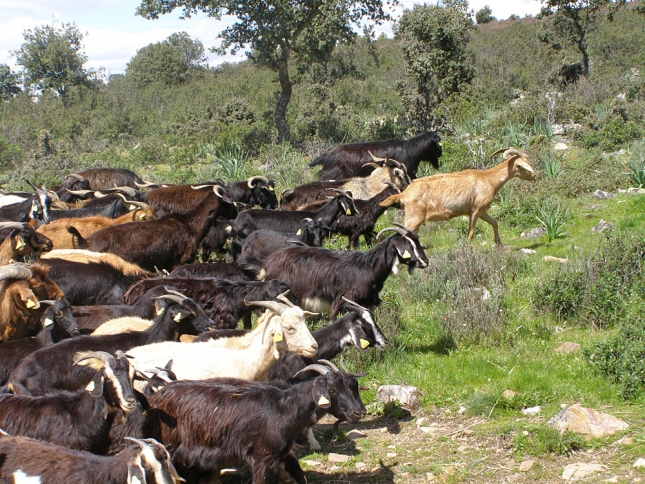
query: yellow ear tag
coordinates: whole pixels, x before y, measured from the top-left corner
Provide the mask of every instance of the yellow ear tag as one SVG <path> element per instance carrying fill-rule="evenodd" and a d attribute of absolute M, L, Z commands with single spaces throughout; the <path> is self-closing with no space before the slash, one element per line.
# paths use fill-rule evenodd
<path fill-rule="evenodd" d="M 179 322 L 182 318 L 181 317 L 181 313 L 177 313 L 173 319 L 175 322 Z"/>
<path fill-rule="evenodd" d="M 165 308 L 162 307 L 156 310 L 156 316 L 158 316 L 162 314 L 163 314 L 163 313 L 165 309 Z"/>
<path fill-rule="evenodd" d="M 302 231 L 303 230 L 299 229 L 298 230 L 296 233 L 296 235 L 299 235 L 297 236 L 301 235 Z"/>
<path fill-rule="evenodd" d="M 351 210 L 348 208 L 346 211 L 346 215 L 350 216 L 351 214 Z"/>
<path fill-rule="evenodd" d="M 30 299 L 29 298 L 26 302 L 26 307 L 30 309 L 35 307 L 36 305 L 36 303 Z"/>
<path fill-rule="evenodd" d="M 142 214 L 139 215 L 139 220 L 144 220 L 146 216 L 146 215 L 142 213 Z"/>
<path fill-rule="evenodd" d="M 89 392 L 90 392 L 94 391 L 95 387 L 95 384 L 93 380 L 86 386 L 86 390 Z"/>
<path fill-rule="evenodd" d="M 234 200 L 233 203 L 234 207 L 237 207 L 237 204 Z"/>
<path fill-rule="evenodd" d="M 52 325 L 53 325 L 53 320 L 49 318 L 46 318 L 44 322 L 44 327 L 48 327 Z"/>
<path fill-rule="evenodd" d="M 135 476 L 131 476 L 131 479 L 129 484 L 141 484 L 141 481 Z"/>
<path fill-rule="evenodd" d="M 329 400 L 324 396 L 320 396 L 320 397 L 317 403 L 318 403 L 319 406 L 328 405 L 330 404 Z"/>
<path fill-rule="evenodd" d="M 19 250 L 26 246 L 26 243 L 24 241 L 20 240 L 16 245 L 16 249 Z"/>
<path fill-rule="evenodd" d="M 369 346 L 370 345 L 369 341 L 366 340 L 361 338 L 360 341 L 360 345 L 363 349 Z"/>
<path fill-rule="evenodd" d="M 274 189 L 274 188 L 270 186 L 268 187 L 269 191 L 272 191 L 273 193 Z"/>
<path fill-rule="evenodd" d="M 406 249 L 402 255 L 402 258 L 406 259 L 410 259 L 411 257 L 411 255 L 407 249 Z"/>
<path fill-rule="evenodd" d="M 277 342 L 281 342 L 283 340 L 282 335 L 278 332 L 274 332 L 273 335 L 273 341 L 277 343 Z"/>

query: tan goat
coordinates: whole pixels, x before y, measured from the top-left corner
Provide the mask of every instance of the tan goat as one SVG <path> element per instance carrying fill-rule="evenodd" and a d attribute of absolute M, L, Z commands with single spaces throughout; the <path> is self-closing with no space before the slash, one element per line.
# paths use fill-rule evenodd
<path fill-rule="evenodd" d="M 136 221 L 150 220 L 155 218 L 152 207 L 138 208 L 132 211 L 114 219 L 106 216 L 95 216 L 79 218 L 66 218 L 51 221 L 49 224 L 43 224 L 36 230 L 47 237 L 52 241 L 54 249 L 73 249 L 77 248 L 73 244 L 73 236 L 67 230 L 67 226 L 73 226 L 78 229 L 81 234 L 85 239 L 93 233 L 105 227 L 120 224 Z M 139 203 L 137 202 L 128 202 L 131 203 Z"/>
<path fill-rule="evenodd" d="M 497 222 L 487 214 L 495 196 L 506 182 L 515 177 L 525 180 L 534 181 L 535 173 L 528 161 L 528 156 L 514 148 L 503 150 L 497 150 L 491 157 L 503 152 L 505 160 L 501 164 L 486 170 L 465 170 L 460 172 L 435 175 L 415 180 L 400 194 L 390 196 L 379 205 L 387 207 L 397 205 L 405 210 L 405 227 L 416 232 L 425 221 L 444 221 L 463 215 L 469 216 L 468 242 L 472 239 L 477 219 L 481 218 L 492 226 L 496 244 L 501 244 Z"/>

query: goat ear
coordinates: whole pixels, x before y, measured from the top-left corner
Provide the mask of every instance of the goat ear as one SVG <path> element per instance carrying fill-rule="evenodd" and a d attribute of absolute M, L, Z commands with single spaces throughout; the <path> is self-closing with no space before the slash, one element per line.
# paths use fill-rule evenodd
<path fill-rule="evenodd" d="M 18 290 L 20 298 L 24 306 L 28 309 L 37 309 L 41 306 L 36 296 L 30 288 L 26 287 L 20 287 L 19 285 Z"/>
<path fill-rule="evenodd" d="M 352 338 L 352 342 L 355 347 L 360 351 L 364 351 L 370 346 L 370 342 L 367 340 L 367 336 L 364 331 L 360 328 L 354 327 L 350 329 L 350 334 Z"/>
<path fill-rule="evenodd" d="M 101 397 L 103 393 L 104 378 L 101 371 L 98 371 L 93 378 L 86 387 L 86 389 L 90 394 L 92 396 L 96 398 Z"/>
<path fill-rule="evenodd" d="M 26 244 L 23 238 L 20 234 L 17 234 L 13 240 L 14 240 L 15 246 L 15 250 L 19 251 L 23 249 L 26 245 Z"/>
<path fill-rule="evenodd" d="M 164 313 L 165 309 L 165 303 L 162 302 L 162 300 L 155 300 L 154 304 L 155 308 L 155 317 L 159 316 Z"/>
<path fill-rule="evenodd" d="M 397 247 L 396 248 L 398 253 L 401 258 L 405 260 L 408 260 L 412 258 L 412 256 L 410 252 L 406 247 L 403 251 L 402 253 L 401 248 Z"/>
<path fill-rule="evenodd" d="M 182 322 L 181 321 L 181 320 L 187 317 L 189 313 L 190 312 L 184 312 L 181 310 L 177 308 L 176 310 L 170 310 L 175 313 L 172 318 L 176 323 Z"/>
<path fill-rule="evenodd" d="M 328 409 L 331 405 L 331 398 L 328 391 L 327 386 L 327 379 L 323 377 L 318 377 L 315 382 L 313 387 L 312 394 L 313 399 L 317 406 L 323 409 Z"/>
<path fill-rule="evenodd" d="M 283 341 L 283 335 L 282 328 L 278 325 L 273 333 L 272 338 L 273 336 L 273 341 L 276 343 Z"/>

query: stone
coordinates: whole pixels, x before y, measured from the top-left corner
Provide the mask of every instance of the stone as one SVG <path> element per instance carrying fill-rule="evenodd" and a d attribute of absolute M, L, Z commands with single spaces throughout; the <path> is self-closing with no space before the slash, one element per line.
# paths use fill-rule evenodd
<path fill-rule="evenodd" d="M 531 460 L 526 460 L 521 463 L 519 469 L 521 470 L 519 471 L 526 472 L 528 471 L 534 466 L 535 462 L 536 461 Z"/>
<path fill-rule="evenodd" d="M 422 417 L 418 419 L 417 418 L 416 425 L 418 427 L 424 426 L 428 419 L 425 417 Z"/>
<path fill-rule="evenodd" d="M 355 464 L 355 468 L 360 472 L 366 471 L 368 467 L 364 462 L 358 462 Z"/>
<path fill-rule="evenodd" d="M 641 468 L 645 467 L 645 458 L 640 457 L 642 458 L 637 459 L 635 463 L 634 462 L 633 467 Z"/>
<path fill-rule="evenodd" d="M 380 401 L 386 404 L 395 401 L 399 402 L 402 405 L 413 408 L 419 405 L 419 395 L 418 388 L 413 386 L 397 385 L 384 385 L 377 388 L 376 398 Z"/>
<path fill-rule="evenodd" d="M 308 465 L 314 467 L 322 465 L 320 462 L 312 460 L 304 460 L 303 462 Z"/>
<path fill-rule="evenodd" d="M 460 415 L 466 412 L 467 408 L 466 406 L 461 405 L 458 410 L 457 413 Z"/>
<path fill-rule="evenodd" d="M 530 239 L 535 239 L 540 237 L 546 233 L 546 229 L 542 227 L 538 227 L 531 229 L 529 232 L 525 233 L 523 232 L 520 236 L 521 238 Z"/>
<path fill-rule="evenodd" d="M 391 453 L 388 453 L 385 455 L 389 458 L 393 458 L 397 457 L 397 453 L 393 452 L 389 452 Z"/>
<path fill-rule="evenodd" d="M 527 415 L 534 415 L 538 414 L 541 410 L 541 406 L 535 406 L 533 407 L 525 408 L 521 410 L 522 414 Z"/>
<path fill-rule="evenodd" d="M 515 397 L 518 394 L 512 390 L 508 390 L 508 389 L 502 392 L 502 397 L 507 399 L 511 399 Z"/>
<path fill-rule="evenodd" d="M 506 467 L 510 469 L 511 469 L 516 465 L 516 461 L 515 460 L 511 458 L 506 463 Z"/>
<path fill-rule="evenodd" d="M 522 248 L 518 251 L 522 254 L 530 255 L 532 254 L 536 254 L 536 251 L 532 249 L 526 248 Z"/>
<path fill-rule="evenodd" d="M 333 453 L 329 453 L 328 456 L 328 460 L 329 462 L 338 463 L 343 463 L 349 461 L 350 457 L 351 456 Z"/>
<path fill-rule="evenodd" d="M 568 148 L 568 147 L 565 143 L 559 142 L 558 144 L 557 142 L 553 148 L 554 150 L 559 151 L 567 150 Z"/>
<path fill-rule="evenodd" d="M 380 472 L 382 469 L 381 465 L 376 467 L 372 468 L 370 471 L 371 474 L 375 474 Z"/>
<path fill-rule="evenodd" d="M 552 135 L 556 136 L 560 135 L 564 135 L 565 131 L 563 126 L 559 124 L 553 124 L 552 126 L 551 124 Z"/>
<path fill-rule="evenodd" d="M 426 472 L 426 480 L 429 482 L 431 482 L 435 480 L 435 477 L 433 473 L 428 472 L 427 474 Z"/>
<path fill-rule="evenodd" d="M 592 231 L 593 232 L 598 233 L 602 233 L 608 230 L 612 230 L 613 229 L 613 225 L 606 221 L 602 219 L 601 219 L 597 225 L 591 229 Z"/>
<path fill-rule="evenodd" d="M 519 473 L 514 473 L 506 478 L 506 482 L 511 483 L 517 482 L 518 481 L 523 478 L 523 475 Z"/>
<path fill-rule="evenodd" d="M 468 449 L 468 446 L 464 445 L 462 445 L 458 447 L 457 452 L 461 453 Z"/>
<path fill-rule="evenodd" d="M 634 439 L 630 437 L 624 437 L 612 443 L 612 445 L 616 446 L 623 445 L 630 445 L 634 444 Z"/>
<path fill-rule="evenodd" d="M 434 434 L 432 435 L 440 433 L 441 430 L 442 429 L 435 426 L 423 426 L 418 429 L 425 433 Z"/>
<path fill-rule="evenodd" d="M 578 352 L 581 348 L 580 344 L 570 342 L 566 342 L 556 348 L 555 352 L 568 354 L 569 353 Z"/>
<path fill-rule="evenodd" d="M 562 410 L 546 423 L 561 432 L 569 431 L 586 436 L 588 438 L 603 437 L 628 428 L 629 424 L 618 418 L 592 409 L 583 407 L 579 404 L 575 404 Z"/>
<path fill-rule="evenodd" d="M 548 262 L 556 262 L 564 264 L 568 263 L 568 259 L 565 258 L 561 258 L 545 255 L 542 260 Z"/>
<path fill-rule="evenodd" d="M 346 435 L 346 438 L 351 441 L 353 441 L 359 438 L 364 438 L 368 435 L 355 429 L 352 429 L 354 430 L 350 430 Z"/>
<path fill-rule="evenodd" d="M 606 469 L 606 466 L 598 464 L 577 463 L 571 464 L 565 467 L 561 478 L 567 482 L 574 482 L 592 475 L 605 469 Z"/>
<path fill-rule="evenodd" d="M 592 195 L 592 196 L 601 200 L 602 200 L 615 197 L 616 195 L 612 193 L 606 192 L 600 189 L 595 191 Z"/>

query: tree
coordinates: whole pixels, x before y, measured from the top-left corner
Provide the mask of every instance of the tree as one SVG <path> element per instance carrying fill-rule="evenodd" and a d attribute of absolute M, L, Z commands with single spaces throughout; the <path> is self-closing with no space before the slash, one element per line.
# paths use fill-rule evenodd
<path fill-rule="evenodd" d="M 11 72 L 11 68 L 5 64 L 0 64 L 0 99 L 6 100 L 18 94 L 22 91 L 19 84 L 20 84 L 19 76 L 16 74 Z"/>
<path fill-rule="evenodd" d="M 126 74 L 128 78 L 139 84 L 155 81 L 162 82 L 169 85 L 181 83 L 188 79 L 192 73 L 201 68 L 205 61 L 203 44 L 198 40 L 192 40 L 186 32 L 182 32 L 173 34 L 164 41 L 148 45 L 139 50 L 126 67 Z"/>
<path fill-rule="evenodd" d="M 450 96 L 460 92 L 473 78 L 473 71 L 468 62 L 467 46 L 469 41 L 469 33 L 473 26 L 466 0 L 445 0 L 442 5 L 415 5 L 413 9 L 404 11 L 395 31 L 396 37 L 404 40 L 403 50 L 406 61 L 406 79 L 397 86 L 405 108 L 412 117 L 418 131 L 426 130 L 436 125 L 441 118 L 433 113 Z"/>
<path fill-rule="evenodd" d="M 256 64 L 267 67 L 277 72 L 281 90 L 274 111 L 274 118 L 280 142 L 289 139 L 289 127 L 286 117 L 287 109 L 292 93 L 292 82 L 289 75 L 289 69 L 292 56 L 317 62 L 323 61 L 331 54 L 338 43 L 352 41 L 357 35 L 352 27 L 365 17 L 377 22 L 391 18 L 384 10 L 383 0 L 361 0 L 356 2 L 347 0 L 275 0 L 265 1 L 253 0 L 242 2 L 230 0 L 143 0 L 136 13 L 148 19 L 154 19 L 177 8 L 183 8 L 183 17 L 189 18 L 193 14 L 201 12 L 218 19 L 223 15 L 232 15 L 238 20 L 220 33 L 221 45 L 211 50 L 220 53 L 230 52 L 234 54 L 244 49 L 249 49 L 245 54 Z M 389 0 L 389 4 L 396 4 L 399 0 Z"/>
<path fill-rule="evenodd" d="M 16 56 L 16 63 L 24 67 L 24 75 L 25 85 L 35 90 L 42 90 L 51 89 L 57 92 L 65 106 L 70 86 L 90 85 L 94 72 L 83 69 L 88 57 L 82 51 L 83 47 L 82 42 L 83 36 L 74 24 L 62 24 L 61 30 L 46 25 L 39 28 L 24 30 L 23 35 L 25 41 L 19 50 L 12 53 Z"/>
<path fill-rule="evenodd" d="M 544 19 L 543 30 L 540 36 L 540 40 L 550 45 L 556 50 L 562 50 L 562 41 L 569 44 L 573 44 L 582 56 L 582 75 L 587 77 L 589 73 L 588 34 L 594 30 L 597 24 L 598 15 L 604 11 L 609 21 L 613 20 L 614 13 L 625 4 L 627 0 L 541 0 L 543 6 L 538 17 Z"/>
<path fill-rule="evenodd" d="M 477 12 L 475 18 L 477 24 L 483 24 L 491 22 L 492 20 L 496 20 L 496 18 L 492 16 L 492 10 L 490 6 L 486 5 Z"/>

